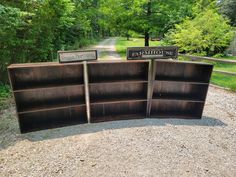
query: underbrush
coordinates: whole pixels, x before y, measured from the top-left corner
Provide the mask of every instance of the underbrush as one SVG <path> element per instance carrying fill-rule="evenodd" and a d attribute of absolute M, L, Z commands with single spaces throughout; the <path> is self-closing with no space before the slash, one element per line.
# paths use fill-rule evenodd
<path fill-rule="evenodd" d="M 10 102 L 12 96 L 11 95 L 10 87 L 11 86 L 0 83 L 0 110 L 7 108 L 9 106 Z"/>

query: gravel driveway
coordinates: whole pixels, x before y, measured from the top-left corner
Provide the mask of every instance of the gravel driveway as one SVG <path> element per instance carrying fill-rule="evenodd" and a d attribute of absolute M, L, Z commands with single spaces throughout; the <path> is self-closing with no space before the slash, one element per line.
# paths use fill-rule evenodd
<path fill-rule="evenodd" d="M 89 47 L 89 49 L 97 50 L 98 52 L 98 59 L 107 60 L 122 60 L 122 59 L 118 53 L 116 52 L 116 48 L 115 46 L 117 38 L 115 37 L 110 37 L 112 38 L 108 38 L 102 41 L 95 46 Z"/>
<path fill-rule="evenodd" d="M 1 112 L 0 125 L 0 177 L 6 177 L 10 176 L 45 177 L 51 176 L 60 177 L 73 177 L 118 176 L 158 176 L 162 177 L 169 176 L 203 176 L 236 177 L 236 93 L 219 89 L 218 88 L 210 87 L 204 112 L 204 116 L 202 120 L 160 119 L 150 119 L 110 122 L 86 125 L 79 125 L 50 130 L 35 132 L 22 135 L 19 132 L 13 105 L 8 109 Z"/>

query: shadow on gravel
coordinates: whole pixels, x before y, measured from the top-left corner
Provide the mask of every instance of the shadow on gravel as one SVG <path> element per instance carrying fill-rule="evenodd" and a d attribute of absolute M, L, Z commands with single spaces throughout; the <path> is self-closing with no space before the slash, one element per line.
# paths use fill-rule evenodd
<path fill-rule="evenodd" d="M 183 119 L 152 119 L 154 118 L 146 119 L 125 120 L 119 121 L 107 122 L 88 124 L 79 125 L 60 128 L 29 133 L 23 135 L 21 136 L 25 136 L 28 140 L 33 141 L 40 141 L 50 139 L 54 139 L 66 137 L 75 135 L 84 134 L 94 133 L 106 130 L 120 129 L 131 128 L 143 127 L 152 126 L 164 126 L 168 125 L 183 126 L 212 126 L 210 127 L 219 126 L 226 126 L 228 125 L 223 122 L 215 118 L 208 117 L 204 117 L 201 119 L 187 119 L 189 120 Z"/>
<path fill-rule="evenodd" d="M 144 127 L 153 126 L 164 126 L 168 125 L 183 126 L 205 126 L 209 127 L 220 126 L 226 126 L 228 125 L 218 119 L 209 117 L 204 117 L 201 119 L 157 119 L 153 118 L 147 119 L 143 119 L 125 120 L 119 121 L 107 122 L 88 124 L 84 124 L 59 128 L 45 130 L 28 133 L 24 134 L 20 134 L 17 121 L 14 114 L 10 113 L 9 115 L 0 120 L 0 151 L 9 147 L 21 141 L 32 141 L 32 142 L 52 139 L 56 139 L 76 135 L 93 133 L 100 132 L 106 130 L 110 130 L 130 128 Z"/>

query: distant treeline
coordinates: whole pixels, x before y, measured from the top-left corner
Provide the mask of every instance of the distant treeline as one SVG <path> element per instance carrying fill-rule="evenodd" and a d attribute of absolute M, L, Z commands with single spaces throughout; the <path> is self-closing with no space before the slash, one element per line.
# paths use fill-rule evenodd
<path fill-rule="evenodd" d="M 222 53 L 229 44 L 232 37 L 232 26 L 236 26 L 236 5 L 235 0 L 168 0 L 164 1 L 158 0 L 22 0 L 18 1 L 14 0 L 1 0 L 0 5 L 0 82 L 7 82 L 6 67 L 11 63 L 51 61 L 57 58 L 56 52 L 59 50 L 76 49 L 90 44 L 102 37 L 113 35 L 114 36 L 126 36 L 128 40 L 132 35 L 140 35 L 144 36 L 144 45 L 149 46 L 149 37 L 161 39 L 164 39 L 162 43 L 166 45 L 177 45 L 182 52 L 191 53 L 199 53 L 203 55 L 213 55 L 217 53 Z"/>
<path fill-rule="evenodd" d="M 4 0 L 0 2 L 0 82 L 6 82 L 7 80 L 6 68 L 10 63 L 32 62 L 51 61 L 57 57 L 56 53 L 58 50 L 71 49 L 75 49 L 89 44 L 95 41 L 101 37 L 109 35 L 109 31 L 105 29 L 99 20 L 99 15 L 98 1 L 94 0 L 23 0 L 19 1 L 11 0 Z"/>

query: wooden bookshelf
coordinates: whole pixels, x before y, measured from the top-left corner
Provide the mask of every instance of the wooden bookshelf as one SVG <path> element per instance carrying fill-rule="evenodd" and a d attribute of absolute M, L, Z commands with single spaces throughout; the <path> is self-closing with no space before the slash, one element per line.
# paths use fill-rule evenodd
<path fill-rule="evenodd" d="M 17 65 L 11 65 L 8 69 L 12 88 L 14 95 L 20 127 L 21 133 L 49 128 L 54 127 L 59 127 L 76 123 L 87 123 L 85 100 L 83 73 L 83 66 L 81 63 L 75 64 L 70 64 L 58 65 L 54 63 L 42 63 L 40 64 L 33 64 L 25 65 L 21 64 Z"/>
<path fill-rule="evenodd" d="M 152 61 L 146 60 L 128 61 L 92 61 L 80 63 L 72 63 L 60 64 L 55 62 L 22 64 L 15 64 L 8 67 L 9 77 L 15 100 L 20 130 L 23 133 L 39 130 L 77 124 L 90 123 L 119 120 L 147 118 L 151 117 L 156 118 L 201 118 L 204 106 L 210 78 L 213 66 L 209 64 L 163 60 Z"/>
<path fill-rule="evenodd" d="M 201 118 L 206 97 L 213 66 L 209 64 L 205 64 L 190 62 L 171 61 L 163 60 L 159 60 L 153 62 L 153 83 L 150 113 L 150 117 L 173 118 Z"/>
<path fill-rule="evenodd" d="M 91 106 L 91 122 L 98 122 L 116 120 L 121 120 L 142 117 L 143 119 L 146 114 L 147 99 L 148 81 L 149 61 L 131 61 L 107 62 L 98 62 L 88 63 L 89 89 L 90 100 Z"/>

